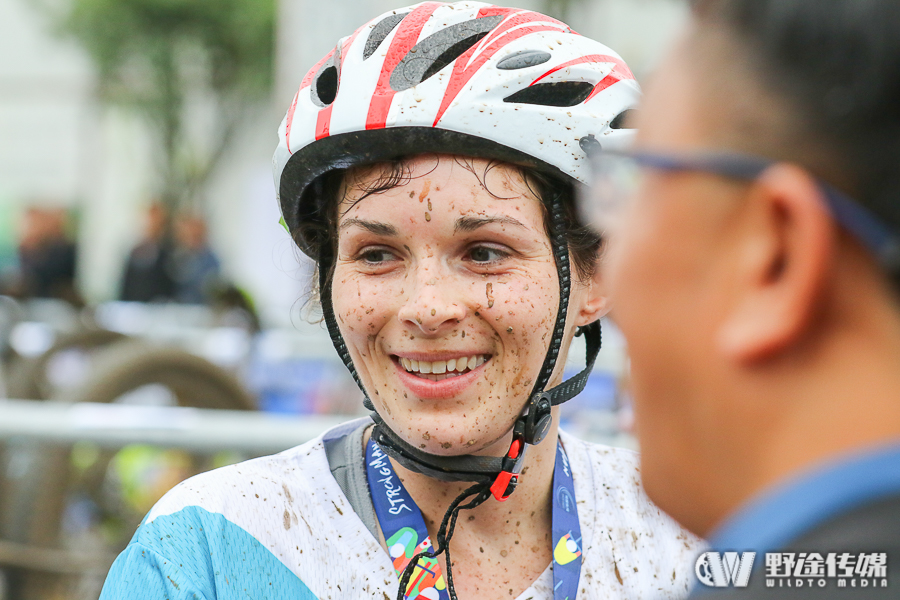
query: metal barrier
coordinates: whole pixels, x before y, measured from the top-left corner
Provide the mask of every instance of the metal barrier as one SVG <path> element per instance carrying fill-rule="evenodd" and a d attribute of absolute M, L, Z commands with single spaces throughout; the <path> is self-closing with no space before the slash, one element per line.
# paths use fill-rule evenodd
<path fill-rule="evenodd" d="M 69 444 L 80 441 L 90 441 L 104 447 L 121 447 L 131 444 L 147 444 L 185 449 L 202 453 L 229 450 L 261 455 L 281 451 L 313 439 L 328 428 L 347 420 L 347 416 L 282 415 L 266 413 L 181 407 L 83 403 L 71 404 L 50 401 L 0 400 L 0 441 L 24 439 L 53 444 Z"/>
<path fill-rule="evenodd" d="M 192 472 L 211 468 L 204 458 L 226 451 L 229 462 L 282 451 L 310 440 L 348 417 L 282 415 L 249 411 L 167 406 L 24 400 L 0 400 L 0 478 L 4 492 L 0 502 L 0 525 L 5 534 L 0 537 L 0 600 L 42 600 L 46 598 L 96 598 L 109 566 L 138 523 L 137 513 L 121 520 L 122 531 L 127 533 L 120 543 L 85 546 L 63 541 L 61 523 L 69 500 L 85 489 L 99 493 L 114 455 L 144 446 L 163 452 L 190 455 Z M 96 449 L 93 471 L 76 473 L 71 460 L 75 448 L 86 443 Z M 10 584 L 6 595 L 3 590 L 7 576 Z M 190 472 L 165 485 L 165 490 Z"/>

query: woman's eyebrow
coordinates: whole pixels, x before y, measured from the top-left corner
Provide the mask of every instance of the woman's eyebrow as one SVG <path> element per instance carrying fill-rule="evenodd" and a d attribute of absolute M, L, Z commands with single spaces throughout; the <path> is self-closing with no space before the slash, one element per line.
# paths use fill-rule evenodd
<path fill-rule="evenodd" d="M 486 225 L 498 223 L 506 225 L 510 225 L 526 229 L 528 228 L 519 221 L 509 216 L 496 216 L 478 217 L 464 216 L 457 219 L 455 226 L 455 232 L 469 232 L 474 231 L 481 227 Z"/>
<path fill-rule="evenodd" d="M 357 226 L 367 230 L 375 235 L 386 236 L 397 236 L 398 234 L 397 230 L 394 226 L 380 222 L 370 221 L 354 218 L 350 218 L 342 222 L 339 227 L 340 231 L 352 226 Z"/>

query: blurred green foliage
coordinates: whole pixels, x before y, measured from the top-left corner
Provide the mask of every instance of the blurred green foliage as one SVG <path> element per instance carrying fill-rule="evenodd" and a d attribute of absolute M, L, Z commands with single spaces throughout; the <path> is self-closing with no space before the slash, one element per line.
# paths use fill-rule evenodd
<path fill-rule="evenodd" d="M 274 0 L 70 0 L 70 11 L 59 20 L 62 31 L 78 40 L 88 52 L 97 67 L 99 92 L 103 100 L 132 108 L 141 114 L 153 130 L 159 143 L 160 199 L 176 208 L 180 203 L 196 201 L 207 179 L 226 148 L 245 110 L 268 94 L 272 86 L 276 8 Z M 202 127 L 192 127 L 188 121 L 198 112 L 195 106 L 202 106 Z"/>

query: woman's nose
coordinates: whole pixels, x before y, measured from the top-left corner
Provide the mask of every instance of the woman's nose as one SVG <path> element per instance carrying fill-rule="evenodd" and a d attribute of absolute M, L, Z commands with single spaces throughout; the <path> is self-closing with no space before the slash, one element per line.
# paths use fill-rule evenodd
<path fill-rule="evenodd" d="M 447 276 L 441 276 L 432 270 L 427 270 L 418 277 L 414 275 L 416 282 L 404 300 L 398 313 L 398 317 L 404 325 L 420 329 L 425 335 L 433 335 L 439 333 L 445 328 L 457 324 L 467 315 L 465 305 L 460 295 L 452 293 L 452 284 Z"/>

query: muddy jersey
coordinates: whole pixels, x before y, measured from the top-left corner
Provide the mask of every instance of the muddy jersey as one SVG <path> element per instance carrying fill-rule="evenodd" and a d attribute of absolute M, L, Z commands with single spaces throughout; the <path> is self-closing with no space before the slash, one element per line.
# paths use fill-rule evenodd
<path fill-rule="evenodd" d="M 388 555 L 350 505 L 328 466 L 324 442 L 360 426 L 353 423 L 341 426 L 308 443 L 276 455 L 256 459 L 198 475 L 176 486 L 153 507 L 109 572 L 100 600 L 222 600 L 291 598 L 295 600 L 354 598 L 396 599 L 399 581 Z M 694 561 L 699 552 L 698 541 L 675 524 L 645 497 L 641 487 L 636 454 L 627 450 L 590 444 L 560 433 L 572 469 L 582 533 L 583 560 L 578 600 L 597 599 L 684 598 L 691 584 Z M 522 599 L 553 599 L 553 577 L 549 566 L 518 598 Z"/>

